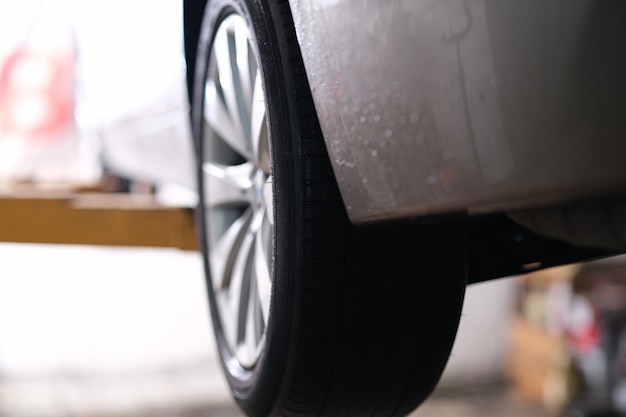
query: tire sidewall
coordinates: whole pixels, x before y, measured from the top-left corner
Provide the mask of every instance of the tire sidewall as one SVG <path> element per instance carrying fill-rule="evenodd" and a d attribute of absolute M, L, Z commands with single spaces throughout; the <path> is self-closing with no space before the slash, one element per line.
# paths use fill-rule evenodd
<path fill-rule="evenodd" d="M 270 414 L 277 401 L 289 359 L 294 300 L 296 288 L 294 281 L 300 258 L 302 243 L 295 238 L 301 235 L 296 217 L 299 212 L 296 207 L 301 200 L 296 185 L 297 173 L 293 166 L 299 162 L 294 158 L 293 123 L 290 117 L 285 76 L 281 66 L 281 55 L 272 25 L 269 9 L 264 2 L 255 0 L 210 0 L 205 10 L 197 57 L 192 112 L 192 119 L 196 152 L 197 177 L 200 200 L 197 216 L 212 318 L 222 365 L 235 399 L 248 416 L 264 416 Z M 204 150 L 203 138 L 204 86 L 206 80 L 212 41 L 218 26 L 225 17 L 234 12 L 245 20 L 256 39 L 257 59 L 260 65 L 266 102 L 274 184 L 274 264 L 272 272 L 273 280 L 270 316 L 266 332 L 265 346 L 255 366 L 246 370 L 238 364 L 224 337 L 211 283 L 208 253 L 204 197 L 205 189 L 202 167 Z"/>

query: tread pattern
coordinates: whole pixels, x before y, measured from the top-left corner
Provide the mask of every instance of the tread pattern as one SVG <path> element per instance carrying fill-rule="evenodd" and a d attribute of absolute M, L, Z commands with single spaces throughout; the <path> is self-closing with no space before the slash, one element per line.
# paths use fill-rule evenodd
<path fill-rule="evenodd" d="M 466 231 L 463 222 L 426 225 L 411 223 L 359 228 L 350 223 L 345 212 L 316 116 L 287 1 L 278 2 L 284 33 L 277 36 L 286 40 L 284 46 L 290 65 L 284 72 L 295 83 L 295 109 L 299 136 L 298 156 L 301 160 L 304 195 L 303 216 L 304 222 L 302 279 L 298 287 L 296 343 L 297 353 L 288 383 L 287 393 L 280 415 L 288 416 L 391 416 L 408 414 L 432 392 L 443 371 L 454 340 L 464 296 L 466 263 Z"/>

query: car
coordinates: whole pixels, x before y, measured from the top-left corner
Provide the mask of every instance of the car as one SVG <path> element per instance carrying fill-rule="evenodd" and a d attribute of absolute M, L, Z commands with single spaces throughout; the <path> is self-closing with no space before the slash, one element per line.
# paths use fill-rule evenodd
<path fill-rule="evenodd" d="M 626 250 L 624 189 L 626 184 L 624 125 L 626 60 L 624 56 L 626 3 L 617 1 L 413 0 L 351 2 L 343 0 L 185 0 L 184 7 L 186 59 L 199 198 L 198 221 L 213 323 L 222 365 L 235 399 L 246 415 L 391 416 L 408 414 L 432 392 L 445 366 L 454 340 L 467 284 Z"/>

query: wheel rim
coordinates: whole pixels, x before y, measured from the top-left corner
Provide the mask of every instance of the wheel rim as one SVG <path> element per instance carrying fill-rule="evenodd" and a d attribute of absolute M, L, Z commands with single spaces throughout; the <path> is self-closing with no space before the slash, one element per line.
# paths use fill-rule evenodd
<path fill-rule="evenodd" d="M 204 179 L 204 201 L 209 262 L 210 280 L 223 336 L 233 356 L 241 366 L 249 368 L 255 365 L 265 345 L 265 335 L 269 319 L 272 282 L 274 219 L 270 149 L 261 74 L 250 33 L 244 20 L 239 15 L 228 15 L 218 27 L 212 45 L 205 91 L 204 116 L 204 151 L 202 167 Z"/>

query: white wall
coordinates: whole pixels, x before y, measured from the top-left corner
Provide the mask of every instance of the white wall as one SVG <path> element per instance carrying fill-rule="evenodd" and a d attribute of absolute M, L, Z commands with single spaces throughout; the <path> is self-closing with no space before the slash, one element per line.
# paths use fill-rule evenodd
<path fill-rule="evenodd" d="M 0 415 L 84 415 L 185 407 L 210 403 L 230 403 L 228 392 L 218 364 L 207 308 L 200 254 L 169 249 L 147 249 L 49 245 L 22 245 L 0 244 Z"/>
<path fill-rule="evenodd" d="M 439 386 L 450 387 L 495 383 L 503 380 L 503 368 L 507 347 L 509 325 L 514 312 L 515 294 L 517 283 L 514 278 L 508 278 L 472 285 L 468 287 L 457 337 L 448 365 Z"/>

